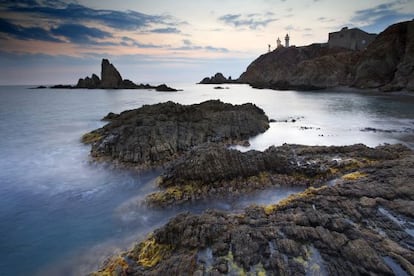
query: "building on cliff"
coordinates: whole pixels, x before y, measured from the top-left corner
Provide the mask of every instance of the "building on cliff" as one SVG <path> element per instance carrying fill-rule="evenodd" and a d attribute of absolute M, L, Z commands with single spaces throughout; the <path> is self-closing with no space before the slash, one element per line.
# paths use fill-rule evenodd
<path fill-rule="evenodd" d="M 329 48 L 338 47 L 345 48 L 353 50 L 363 50 L 376 38 L 377 34 L 368 33 L 357 28 L 348 29 L 348 27 L 343 27 L 339 32 L 333 32 L 329 33 L 328 44 Z"/>

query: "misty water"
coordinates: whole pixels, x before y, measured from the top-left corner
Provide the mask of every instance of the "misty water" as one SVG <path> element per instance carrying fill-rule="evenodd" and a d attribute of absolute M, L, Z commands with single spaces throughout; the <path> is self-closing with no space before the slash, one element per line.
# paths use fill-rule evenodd
<path fill-rule="evenodd" d="M 238 148 L 242 150 L 255 149 L 262 150 L 271 145 L 290 143 L 313 145 L 343 145 L 362 143 L 373 146 L 385 143 L 403 143 L 414 149 L 414 96 L 325 91 L 321 92 L 307 92 L 256 90 L 246 85 L 225 85 L 230 89 L 216 90 L 210 85 L 175 84 L 171 86 L 185 90 L 174 93 L 169 93 L 141 90 L 55 90 L 51 89 L 33 90 L 26 87 L 0 87 L 0 275 L 75 275 L 84 274 L 96 268 L 107 256 L 127 248 L 135 241 L 141 239 L 179 212 L 187 211 L 199 213 L 208 208 L 235 211 L 239 211 L 251 203 L 267 204 L 276 202 L 299 189 L 273 189 L 234 200 L 217 200 L 165 211 L 149 210 L 139 204 L 140 200 L 155 189 L 154 180 L 161 171 L 137 172 L 113 167 L 109 164 L 98 164 L 90 161 L 89 154 L 90 147 L 82 144 L 79 138 L 85 133 L 103 125 L 100 119 L 109 112 L 118 112 L 160 102 L 171 101 L 187 104 L 199 103 L 209 99 L 218 99 L 235 104 L 252 102 L 263 109 L 270 118 L 275 120 L 267 132 L 251 139 L 249 148 Z"/>

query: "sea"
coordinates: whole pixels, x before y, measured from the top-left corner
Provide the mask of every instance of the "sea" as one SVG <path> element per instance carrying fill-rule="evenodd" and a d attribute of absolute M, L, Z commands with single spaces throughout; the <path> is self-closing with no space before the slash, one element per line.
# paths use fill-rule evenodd
<path fill-rule="evenodd" d="M 242 151 L 263 150 L 272 145 L 281 145 L 285 143 L 311 145 L 346 145 L 361 143 L 374 147 L 386 143 L 402 143 L 414 149 L 414 96 L 407 93 L 389 94 L 354 91 L 328 91 L 308 92 L 261 90 L 253 89 L 247 85 L 223 85 L 221 89 L 214 89 L 215 85 L 202 85 L 179 83 L 169 85 L 183 90 L 178 92 L 158 92 L 150 90 L 108 90 L 32 89 L 28 86 L 0 86 L 0 275 L 84 275 L 99 268 L 107 257 L 127 249 L 180 212 L 199 213 L 207 209 L 218 209 L 237 213 L 250 204 L 268 204 L 276 202 L 292 193 L 300 192 L 299 188 L 276 188 L 232 200 L 214 200 L 161 211 L 148 209 L 141 204 L 145 195 L 156 190 L 155 179 L 163 171 L 159 170 L 140 172 L 119 168 L 107 163 L 95 163 L 89 156 L 90 146 L 82 144 L 80 140 L 82 135 L 105 124 L 101 119 L 109 112 L 117 113 L 144 105 L 170 101 L 185 104 L 199 103 L 212 98 L 234 104 L 251 102 L 262 108 L 272 121 L 268 131 L 250 139 L 250 147 L 234 147 Z"/>

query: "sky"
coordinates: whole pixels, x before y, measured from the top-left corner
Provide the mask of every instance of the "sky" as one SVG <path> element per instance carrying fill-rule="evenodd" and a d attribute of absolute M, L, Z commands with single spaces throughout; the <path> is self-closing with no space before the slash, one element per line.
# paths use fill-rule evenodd
<path fill-rule="evenodd" d="M 371 33 L 379 33 L 391 24 L 414 19 L 414 0 L 394 0 L 390 1 L 370 0 L 210 0 L 202 1 L 178 0 L 33 0 L 13 1 L 0 0 L 0 85 L 27 84 L 75 84 L 79 78 L 89 76 L 93 73 L 100 74 L 100 63 L 102 58 L 108 58 L 118 69 L 123 77 L 138 83 L 160 83 L 197 82 L 220 71 L 226 76 L 238 77 L 254 59 L 268 51 L 268 45 L 274 48 L 278 37 L 282 40 L 289 33 L 291 45 L 301 46 L 316 43 L 327 42 L 329 32 L 337 31 L 346 26 L 350 28 L 356 27 Z"/>

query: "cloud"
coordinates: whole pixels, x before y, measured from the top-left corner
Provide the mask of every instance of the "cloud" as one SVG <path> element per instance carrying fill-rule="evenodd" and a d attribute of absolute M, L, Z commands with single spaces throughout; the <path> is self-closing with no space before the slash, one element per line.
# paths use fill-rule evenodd
<path fill-rule="evenodd" d="M 168 28 L 160 28 L 151 30 L 150 32 L 156 33 L 169 34 L 173 33 L 174 34 L 181 33 L 181 31 L 176 28 L 170 27 L 166 27 Z"/>
<path fill-rule="evenodd" d="M 134 11 L 121 11 L 97 9 L 89 8 L 79 4 L 73 3 L 68 4 L 62 1 L 41 1 L 28 0 L 24 1 L 2 1 L 3 7 L 7 11 L 50 18 L 65 22 L 95 22 L 113 28 L 121 30 L 135 30 L 149 27 L 153 24 L 165 24 L 163 25 L 180 24 L 177 22 L 172 22 L 173 18 L 169 16 L 155 15 L 149 15 Z"/>
<path fill-rule="evenodd" d="M 169 45 L 158 45 L 141 43 L 131 38 L 125 36 L 120 39 L 122 40 L 119 45 L 126 46 L 131 46 L 139 48 L 160 48 L 169 47 Z"/>
<path fill-rule="evenodd" d="M 277 19 L 272 17 L 275 14 L 268 12 L 264 14 L 253 13 L 244 15 L 240 14 L 227 14 L 222 16 L 217 19 L 222 22 L 223 22 L 228 25 L 231 25 L 237 27 L 247 27 L 253 30 L 257 29 L 259 27 L 266 27 L 269 23 L 279 20 Z"/>
<path fill-rule="evenodd" d="M 52 28 L 51 33 L 57 36 L 61 36 L 66 38 L 71 42 L 79 44 L 93 44 L 96 42 L 94 39 L 112 38 L 112 34 L 101 30 L 96 28 L 92 28 L 77 24 L 63 24 L 53 29 Z"/>
<path fill-rule="evenodd" d="M 54 42 L 61 42 L 59 39 L 51 35 L 49 31 L 43 28 L 39 27 L 25 27 L 0 18 L 0 33 L 6 34 L 11 36 L 11 37 L 23 40 L 40 40 Z"/>
<path fill-rule="evenodd" d="M 172 50 L 183 51 L 187 51 L 202 50 L 210 52 L 221 53 L 226 53 L 230 52 L 227 48 L 223 48 L 210 46 L 204 46 L 194 45 L 190 40 L 186 39 L 184 39 L 183 42 L 184 45 L 180 47 L 172 48 Z"/>
<path fill-rule="evenodd" d="M 369 9 L 367 9 L 356 11 L 354 15 L 351 20 L 355 26 L 362 27 L 369 32 L 380 32 L 384 30 L 387 26 L 396 22 L 408 20 L 412 20 L 412 14 L 404 11 L 405 4 L 411 4 L 407 1 L 400 0 L 385 4 L 381 4 Z"/>

